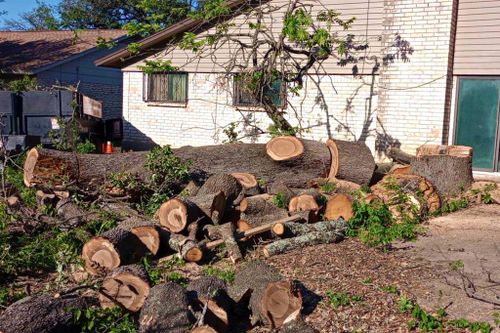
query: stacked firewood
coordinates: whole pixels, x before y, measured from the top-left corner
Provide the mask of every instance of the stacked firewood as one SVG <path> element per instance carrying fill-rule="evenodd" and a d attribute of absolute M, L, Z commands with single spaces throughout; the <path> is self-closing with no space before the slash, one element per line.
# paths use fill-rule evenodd
<path fill-rule="evenodd" d="M 206 176 L 186 184 L 175 184 L 182 192 L 162 204 L 154 218 L 131 214 L 114 228 L 86 242 L 81 251 L 86 274 L 103 278 L 98 301 L 102 307 L 118 306 L 139 314 L 140 332 L 182 331 L 186 327 L 195 327 L 191 332 L 225 332 L 233 323 L 234 309 L 244 303 L 251 311 L 251 324 L 261 323 L 270 328 L 286 327 L 287 332 L 309 331 L 299 322 L 302 303 L 299 288 L 261 261 L 249 261 L 237 272 L 235 282 L 230 286 L 215 278 L 203 278 L 193 281 L 186 290 L 173 282 L 152 286 L 147 273 L 139 261 L 146 255 L 152 256 L 161 262 L 173 257 L 200 264 L 222 245 L 227 258 L 234 263 L 243 261 L 249 248 L 257 248 L 264 258 L 306 246 L 338 242 L 343 238 L 353 214 L 353 202 L 356 198 L 368 202 L 378 200 L 386 202 L 398 223 L 403 206 L 395 200 L 403 190 L 411 205 L 413 214 L 425 215 L 439 209 L 442 196 L 452 190 L 453 177 L 443 173 L 444 168 L 455 166 L 466 182 L 471 174 L 471 155 L 450 147 L 444 155 L 422 148 L 415 158 L 394 150 L 394 161 L 402 162 L 406 157 L 409 167 L 377 167 L 370 151 L 364 143 L 330 140 L 325 143 L 288 137 L 278 137 L 265 144 L 237 144 L 173 149 L 174 154 L 184 161 L 191 161 L 193 170 Z M 140 179 L 148 179 L 149 173 L 143 166 L 147 154 L 138 152 L 109 155 L 84 155 L 34 148 L 28 154 L 25 164 L 25 185 L 39 188 L 38 199 L 41 205 L 51 203 L 66 227 L 85 223 L 88 214 L 71 201 L 68 195 L 72 188 L 84 188 L 86 192 L 98 191 L 111 172 L 132 172 Z M 43 302 L 33 297 L 20 307 L 24 309 Z M 57 309 L 55 302 L 68 302 L 67 297 L 44 302 Z M 57 325 L 71 325 L 62 315 Z M 74 301 L 76 308 L 88 302 Z M 359 191 L 370 184 L 372 191 Z"/>

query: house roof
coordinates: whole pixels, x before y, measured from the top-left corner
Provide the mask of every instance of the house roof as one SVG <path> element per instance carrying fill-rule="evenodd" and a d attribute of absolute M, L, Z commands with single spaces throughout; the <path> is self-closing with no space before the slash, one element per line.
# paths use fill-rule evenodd
<path fill-rule="evenodd" d="M 141 53 L 138 55 L 131 54 L 126 47 L 120 49 L 106 56 L 95 61 L 95 65 L 107 67 L 122 68 L 130 64 L 138 61 L 150 55 L 166 44 L 166 42 L 174 38 L 187 31 L 197 31 L 210 25 L 210 23 L 197 19 L 187 18 L 139 41 Z M 241 6 L 249 4 L 254 5 L 254 0 L 229 0 L 227 4 L 231 10 L 233 10 Z M 258 0 L 255 4 L 263 2 Z"/>
<path fill-rule="evenodd" d="M 88 30 L 75 32 L 67 30 L 65 31 L 0 31 L 0 73 L 25 74 L 32 74 L 41 68 L 58 62 L 91 50 L 96 47 L 97 38 L 100 37 L 107 39 L 116 39 L 126 35 L 126 31 L 122 30 Z"/>

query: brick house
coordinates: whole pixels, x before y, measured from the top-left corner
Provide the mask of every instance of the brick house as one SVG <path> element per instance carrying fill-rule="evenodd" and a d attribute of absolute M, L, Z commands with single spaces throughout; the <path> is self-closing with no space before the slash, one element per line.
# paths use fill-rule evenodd
<path fill-rule="evenodd" d="M 474 147 L 474 168 L 481 171 L 499 171 L 499 148 L 500 36 L 500 2 L 481 0 L 324 0 L 323 4 L 328 8 L 340 11 L 345 18 L 357 17 L 350 32 L 373 41 L 369 51 L 383 55 L 390 37 L 398 33 L 411 44 L 414 50 L 409 62 L 397 61 L 373 74 L 369 64 L 358 64 L 360 75 L 354 77 L 348 68 L 338 66 L 336 62 L 327 60 L 315 79 L 316 83 L 306 81 L 300 96 L 287 96 L 287 101 L 302 118 L 302 125 L 310 128 L 305 137 L 321 140 L 332 138 L 365 141 L 378 159 L 384 159 L 384 153 L 389 146 L 400 146 L 403 150 L 414 153 L 417 147 L 425 143 L 470 145 Z M 263 127 L 269 121 L 261 111 L 235 103 L 233 82 L 220 83 L 218 79 L 223 71 L 220 65 L 210 59 L 199 59 L 191 62 L 192 54 L 177 47 L 158 52 L 165 45 L 186 31 L 201 33 L 206 30 L 196 28 L 199 22 L 188 19 L 144 39 L 141 43 L 145 55 L 134 58 L 124 49 L 98 60 L 97 65 L 123 69 L 123 100 L 124 132 L 126 144 L 138 148 L 151 144 L 200 145 L 224 142 L 225 136 L 223 130 L 229 124 L 240 119 L 241 114 L 252 114 L 253 120 Z M 163 99 L 150 93 L 151 81 L 141 70 L 144 59 L 171 59 L 180 72 L 170 75 L 172 80 L 178 80 L 187 87 L 180 98 L 165 94 Z M 236 23 L 243 22 L 245 13 L 232 18 Z M 267 4 L 283 4 L 287 0 L 272 0 Z M 220 49 L 221 59 L 232 49 Z M 264 25 L 274 21 L 271 14 Z"/>
<path fill-rule="evenodd" d="M 88 30 L 79 32 L 67 31 L 0 31 L 0 80 L 10 81 L 21 78 L 25 75 L 36 77 L 39 86 L 51 86 L 55 84 L 68 85 L 75 85 L 79 83 L 80 92 L 103 103 L 103 119 L 122 118 L 122 75 L 119 70 L 111 68 L 99 68 L 95 65 L 94 61 L 113 52 L 122 47 L 126 32 L 122 30 Z M 116 40 L 119 44 L 113 49 L 105 49 L 96 47 L 98 37 Z"/>

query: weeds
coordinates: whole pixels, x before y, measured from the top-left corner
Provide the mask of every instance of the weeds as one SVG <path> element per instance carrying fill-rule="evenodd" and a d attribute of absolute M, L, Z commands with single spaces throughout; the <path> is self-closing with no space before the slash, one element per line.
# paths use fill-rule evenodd
<path fill-rule="evenodd" d="M 129 313 L 125 313 L 121 308 L 117 307 L 104 309 L 96 307 L 90 307 L 83 310 L 79 309 L 69 309 L 72 314 L 74 323 L 76 324 L 82 333 L 91 332 L 127 333 L 133 333 L 137 332 L 137 327 Z"/>
<path fill-rule="evenodd" d="M 279 208 L 285 209 L 287 208 L 285 195 L 283 193 L 279 192 L 272 197 L 272 203 Z"/>
<path fill-rule="evenodd" d="M 320 191 L 324 193 L 329 194 L 333 193 L 336 189 L 336 185 L 334 183 L 328 182 L 326 182 L 320 186 Z"/>
<path fill-rule="evenodd" d="M 363 296 L 358 295 L 354 295 L 348 292 L 334 292 L 330 289 L 331 290 L 328 290 L 326 294 L 328 298 L 330 306 L 335 309 L 342 306 L 348 306 L 353 304 L 362 302 L 364 300 Z"/>
<path fill-rule="evenodd" d="M 231 283 L 233 282 L 235 277 L 235 273 L 233 269 L 229 267 L 225 269 L 221 269 L 216 267 L 211 266 L 207 266 L 204 271 L 205 275 L 210 276 L 215 276 L 219 278 L 227 283 Z"/>
<path fill-rule="evenodd" d="M 394 285 L 389 285 L 381 287 L 382 291 L 393 294 L 398 295 L 399 293 L 399 289 Z"/>
<path fill-rule="evenodd" d="M 458 271 L 463 269 L 464 267 L 464 262 L 461 260 L 457 260 L 449 263 L 449 266 L 452 271 Z"/>

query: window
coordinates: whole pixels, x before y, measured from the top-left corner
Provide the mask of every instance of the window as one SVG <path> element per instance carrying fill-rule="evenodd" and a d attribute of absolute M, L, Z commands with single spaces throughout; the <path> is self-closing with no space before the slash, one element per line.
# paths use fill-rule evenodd
<path fill-rule="evenodd" d="M 262 106 L 262 97 L 259 101 L 247 90 L 243 88 L 243 81 L 239 80 L 235 76 L 233 83 L 233 104 L 236 106 Z M 285 107 L 286 99 L 286 85 L 280 80 L 276 80 L 272 85 L 264 88 L 262 93 L 269 98 L 275 106 L 280 107 Z"/>
<path fill-rule="evenodd" d="M 148 102 L 157 102 L 180 103 L 187 103 L 187 94 L 188 86 L 187 73 L 162 73 L 144 74 L 144 100 Z"/>

